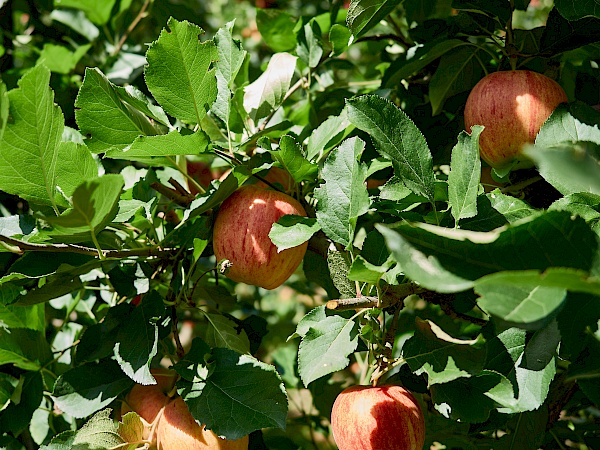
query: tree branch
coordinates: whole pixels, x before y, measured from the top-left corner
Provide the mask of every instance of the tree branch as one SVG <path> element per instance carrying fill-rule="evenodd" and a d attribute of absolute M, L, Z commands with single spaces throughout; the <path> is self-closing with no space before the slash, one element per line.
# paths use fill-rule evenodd
<path fill-rule="evenodd" d="M 2 235 L 0 235 L 0 244 L 5 244 L 5 248 L 9 248 L 12 253 L 21 254 L 27 251 L 44 252 L 63 252 L 80 254 L 94 256 L 98 257 L 98 249 L 72 244 L 46 244 L 30 243 Z M 115 258 L 144 257 L 148 258 L 155 257 L 163 258 L 172 256 L 179 250 L 175 248 L 164 248 L 156 246 L 137 249 L 117 250 L 102 250 L 102 254 L 104 258 Z"/>

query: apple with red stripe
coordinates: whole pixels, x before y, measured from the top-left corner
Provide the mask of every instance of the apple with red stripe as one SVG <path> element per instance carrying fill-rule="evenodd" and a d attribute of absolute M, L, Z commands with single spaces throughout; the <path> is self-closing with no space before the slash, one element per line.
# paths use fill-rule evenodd
<path fill-rule="evenodd" d="M 248 185 L 240 188 L 225 200 L 220 207 L 215 220 L 213 231 L 213 249 L 217 261 L 227 260 L 229 269 L 226 274 L 231 280 L 270 289 L 277 288 L 286 281 L 299 266 L 305 255 L 308 242 L 279 252 L 269 236 L 272 225 L 285 215 L 306 216 L 306 212 L 299 202 L 284 192 Z"/>
<path fill-rule="evenodd" d="M 349 387 L 340 393 L 334 403 L 331 416 L 332 433 L 339 450 L 421 450 L 424 444 L 425 434 L 424 416 L 417 401 L 411 392 L 402 387 L 395 385 L 370 386 L 358 385 Z"/>
<path fill-rule="evenodd" d="M 481 134 L 479 140 L 481 158 L 494 168 L 502 168 L 515 163 L 515 167 L 530 167 L 532 162 L 522 159 L 521 152 L 524 144 L 533 143 L 541 127 L 558 105 L 568 101 L 566 93 L 558 83 L 542 74 L 527 70 L 515 70 L 513 71 L 501 71 L 489 74 L 479 81 L 472 90 L 466 102 L 464 114 L 465 127 L 468 132 L 473 125 L 483 125 L 485 128 Z"/>

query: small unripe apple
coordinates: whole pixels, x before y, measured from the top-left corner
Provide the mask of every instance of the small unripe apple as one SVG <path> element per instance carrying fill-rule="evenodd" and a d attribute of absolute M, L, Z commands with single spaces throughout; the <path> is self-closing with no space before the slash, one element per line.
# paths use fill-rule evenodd
<path fill-rule="evenodd" d="M 225 259 L 229 261 L 230 265 L 227 275 L 231 280 L 270 289 L 274 289 L 284 283 L 300 264 L 306 252 L 308 242 L 279 252 L 268 236 L 272 225 L 285 215 L 289 214 L 306 216 L 306 212 L 300 203 L 287 194 L 271 189 L 264 189 L 250 184 L 240 188 L 224 201 L 216 216 L 213 233 L 213 249 L 217 261 Z"/>
<path fill-rule="evenodd" d="M 399 386 L 392 385 L 374 386 L 351 386 L 338 395 L 334 403 L 331 416 L 331 423 L 334 440 L 340 450 L 421 450 L 424 444 L 425 434 L 424 418 L 418 402 L 409 391 Z"/>
<path fill-rule="evenodd" d="M 220 438 L 214 433 L 195 421 L 183 399 L 177 396 L 170 397 L 176 381 L 177 375 L 174 371 L 168 369 L 160 368 L 151 371 L 157 382 L 155 385 L 146 385 L 136 384 L 127 395 L 121 409 L 121 415 L 134 410 L 148 425 L 144 430 L 143 437 L 152 441 L 153 448 L 160 450 L 248 450 L 249 436 L 236 440 L 228 440 Z"/>
<path fill-rule="evenodd" d="M 479 138 L 480 156 L 493 168 L 501 168 L 519 160 L 523 145 L 534 142 L 540 128 L 559 104 L 569 100 L 562 87 L 553 80 L 541 74 L 526 70 L 516 70 L 514 71 L 502 71 L 489 74 L 477 83 L 470 93 L 465 106 L 464 117 L 466 131 L 470 131 L 472 125 L 481 125 L 485 127 Z M 526 161 L 523 166 L 532 165 Z"/>

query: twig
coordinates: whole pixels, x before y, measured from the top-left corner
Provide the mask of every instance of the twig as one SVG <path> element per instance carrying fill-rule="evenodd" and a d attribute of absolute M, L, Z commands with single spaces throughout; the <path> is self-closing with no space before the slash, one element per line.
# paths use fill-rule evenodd
<path fill-rule="evenodd" d="M 143 18 L 146 17 L 146 10 L 150 4 L 150 0 L 146 0 L 142 6 L 139 12 L 127 29 L 119 41 L 117 45 L 112 53 L 112 56 L 116 56 L 121 50 L 127 39 L 129 35 Z"/>
<path fill-rule="evenodd" d="M 451 302 L 454 298 L 454 295 L 450 294 L 442 294 L 430 291 L 425 291 L 420 295 L 423 299 L 429 302 L 440 306 L 440 307 L 445 314 L 452 318 L 467 321 L 479 326 L 483 326 L 487 324 L 487 320 L 475 317 L 455 311 L 452 307 Z"/>
<path fill-rule="evenodd" d="M 182 194 L 176 189 L 170 188 L 161 184 L 162 183 L 154 182 L 149 185 L 155 190 L 161 194 L 168 198 L 180 206 L 187 207 L 195 199 L 190 193 Z"/>
<path fill-rule="evenodd" d="M 369 296 L 362 296 L 355 298 L 336 299 L 328 301 L 326 305 L 328 309 L 341 311 L 346 310 L 377 307 L 384 308 L 388 308 L 402 302 L 407 296 L 426 291 L 414 283 L 406 283 L 396 286 L 388 286 L 387 290 L 379 297 Z"/>
<path fill-rule="evenodd" d="M 176 351 L 177 357 L 181 360 L 185 355 L 185 351 L 181 342 L 179 335 L 177 314 L 175 305 L 171 309 L 172 326 L 173 334 L 176 346 Z"/>
<path fill-rule="evenodd" d="M 378 365 L 371 377 L 372 386 L 377 386 L 379 379 L 390 370 L 393 357 L 393 346 L 395 339 L 397 328 L 398 326 L 399 314 L 404 305 L 404 301 L 396 303 L 393 307 L 393 315 L 392 322 L 385 335 L 384 340 L 384 347 L 378 359 Z"/>
<path fill-rule="evenodd" d="M 46 244 L 30 243 L 9 237 L 0 235 L 0 243 L 7 244 L 13 253 L 22 254 L 26 251 L 49 252 L 63 252 L 81 254 L 93 256 L 98 256 L 98 250 L 94 248 L 71 244 Z M 169 257 L 176 253 L 179 249 L 171 248 L 163 248 L 156 246 L 146 248 L 123 250 L 102 250 L 102 254 L 106 258 L 149 257 Z"/>
<path fill-rule="evenodd" d="M 406 46 L 406 41 L 401 37 L 392 33 L 387 34 L 379 34 L 360 37 L 360 38 L 356 40 L 356 43 L 368 41 L 392 40 L 405 46 Z"/>

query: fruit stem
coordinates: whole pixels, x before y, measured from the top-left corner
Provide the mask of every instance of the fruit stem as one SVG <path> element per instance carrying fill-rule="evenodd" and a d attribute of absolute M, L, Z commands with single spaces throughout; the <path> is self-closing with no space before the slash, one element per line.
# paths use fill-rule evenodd
<path fill-rule="evenodd" d="M 371 380 L 373 388 L 377 385 L 382 376 L 390 370 L 388 369 L 393 359 L 393 349 L 399 318 L 399 314 L 404 305 L 404 301 L 402 300 L 391 307 L 393 311 L 393 316 L 389 327 L 385 334 L 384 341 L 384 347 L 382 352 L 377 358 L 378 362 L 378 366 L 372 375 Z"/>
<path fill-rule="evenodd" d="M 505 46 L 508 53 L 509 61 L 512 71 L 516 70 L 517 64 L 517 55 L 518 51 L 514 43 L 513 17 L 515 9 L 515 4 L 514 0 L 510 0 L 510 13 L 506 25 L 506 41 Z"/>

